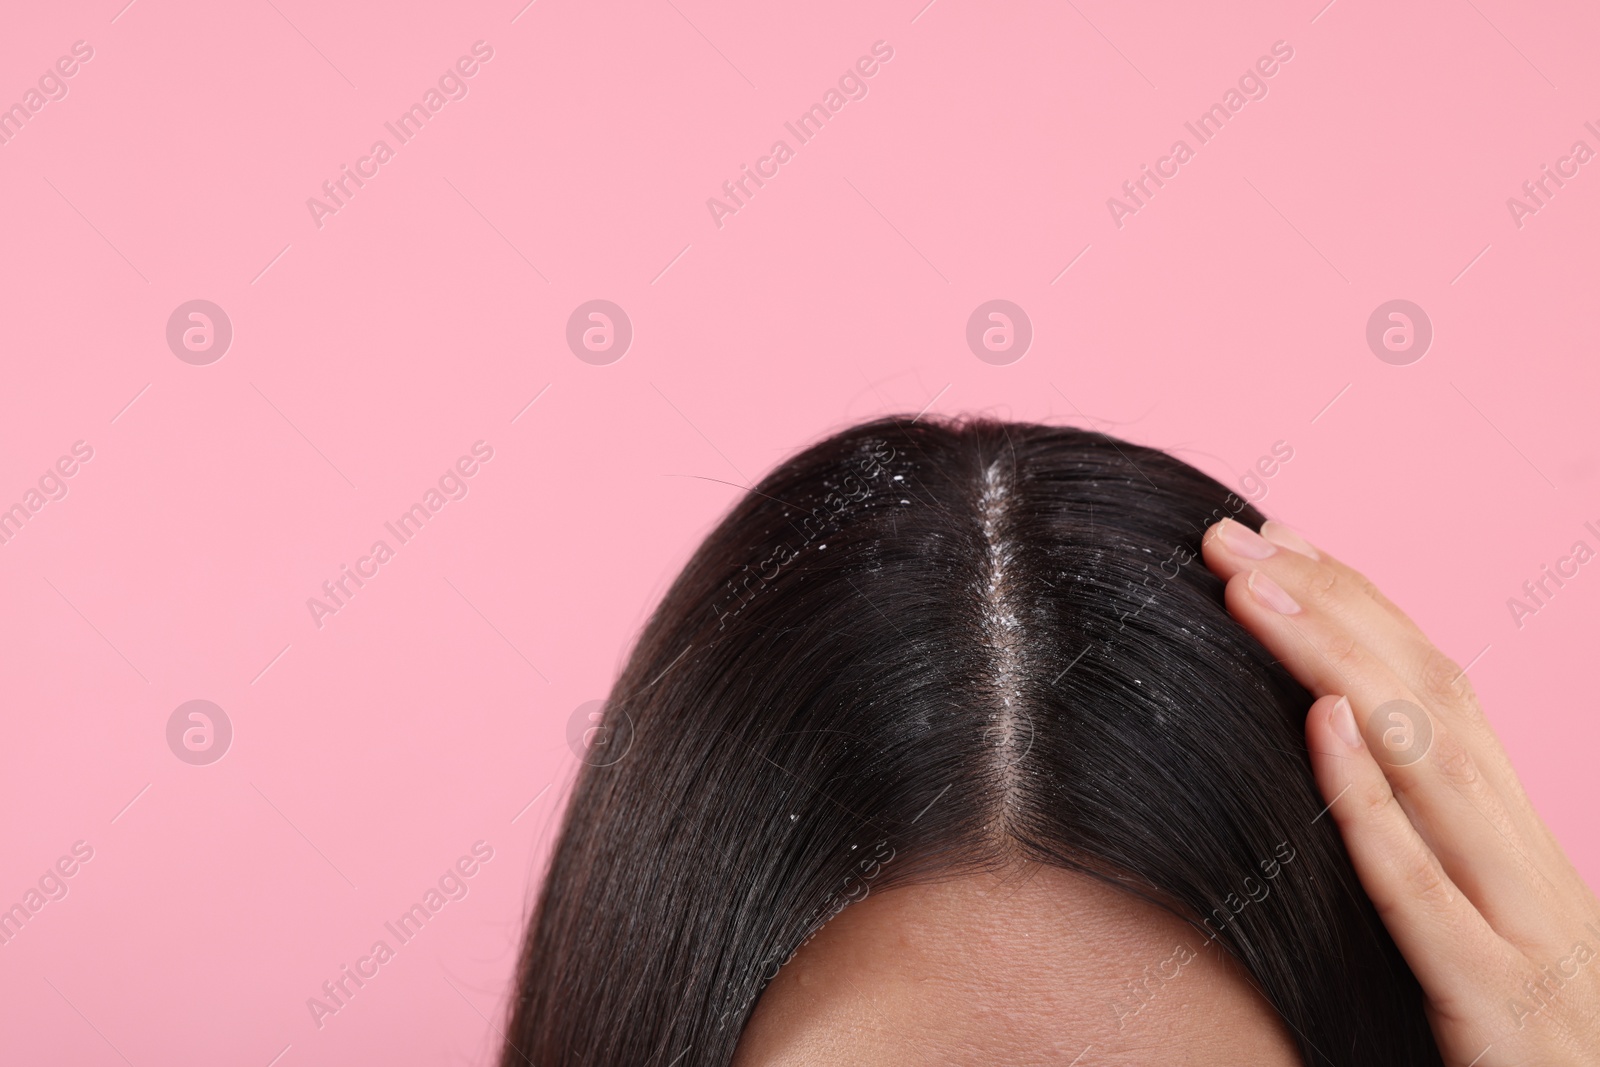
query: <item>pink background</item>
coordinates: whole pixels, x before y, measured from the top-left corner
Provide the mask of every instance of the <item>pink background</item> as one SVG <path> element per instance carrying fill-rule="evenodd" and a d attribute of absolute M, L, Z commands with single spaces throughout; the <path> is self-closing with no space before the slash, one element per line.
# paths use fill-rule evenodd
<path fill-rule="evenodd" d="M 493 1052 L 527 898 L 577 762 L 565 739 L 572 710 L 605 693 L 644 617 L 695 544 L 753 478 L 825 431 L 887 411 L 973 412 L 1091 426 L 1170 450 L 1232 485 L 1280 440 L 1294 449 L 1259 503 L 1373 575 L 1472 676 L 1535 801 L 1591 883 L 1600 882 L 1593 675 L 1600 565 L 1593 562 L 1519 629 L 1506 601 L 1600 522 L 1594 323 L 1600 162 L 1590 162 L 1520 228 L 1506 201 L 1600 122 L 1593 5 L 1471 2 L 1189 4 L 884 2 L 783 5 L 549 0 L 333 7 L 304 0 L 104 0 L 19 7 L 0 39 L 0 106 L 18 100 L 80 39 L 94 55 L 0 150 L 6 253 L 0 260 L 0 506 L 10 507 L 80 439 L 94 454 L 0 551 L 4 635 L 0 904 L 15 902 L 79 839 L 95 854 L 0 952 L 0 1038 L 6 1061 L 99 1064 L 487 1063 Z M 305 1003 L 480 839 L 495 857 L 320 1030 Z M 495 457 L 320 629 L 305 604 L 480 439 Z M 306 204 L 480 39 L 494 57 L 320 229 Z M 1177 138 L 1280 39 L 1294 57 L 1120 229 L 1105 203 Z M 1364 339 L 1369 314 L 1395 297 L 1419 303 L 1436 331 L 1425 357 L 1403 367 L 1379 360 Z M 178 360 L 164 338 L 169 315 L 192 298 L 216 302 L 233 322 L 232 346 L 209 366 Z M 995 297 L 1023 307 L 1035 336 L 1020 361 L 991 366 L 966 346 L 968 315 Z M 596 297 L 622 306 L 635 334 L 621 361 L 593 366 L 567 348 L 568 316 Z M 224 708 L 235 734 L 221 761 L 190 766 L 167 747 L 168 716 L 194 698 Z M 894 54 L 808 145 L 783 130 L 880 39 Z M 705 202 L 782 136 L 796 154 L 720 229 Z"/>

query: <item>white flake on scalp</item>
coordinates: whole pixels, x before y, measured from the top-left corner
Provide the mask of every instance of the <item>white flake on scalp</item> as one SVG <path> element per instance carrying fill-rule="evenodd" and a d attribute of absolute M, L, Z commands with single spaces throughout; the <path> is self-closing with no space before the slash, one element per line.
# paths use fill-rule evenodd
<path fill-rule="evenodd" d="M 1024 675 L 1023 633 L 1015 611 L 1014 557 L 1011 545 L 1001 534 L 1012 494 L 998 460 L 986 467 L 978 505 L 979 519 L 985 543 L 985 572 L 982 593 L 982 630 L 992 661 L 991 687 L 999 706 L 994 713 L 995 723 L 986 734 L 994 742 L 1006 807 L 1010 808 L 1018 777 L 1016 764 L 1031 742 L 1030 732 L 1022 727 L 1027 717 L 1021 706 L 1020 688 Z"/>

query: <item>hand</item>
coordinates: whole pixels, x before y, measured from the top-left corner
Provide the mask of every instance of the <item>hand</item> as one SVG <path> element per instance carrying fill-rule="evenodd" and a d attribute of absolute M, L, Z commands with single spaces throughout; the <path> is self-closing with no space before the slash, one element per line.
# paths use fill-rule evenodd
<path fill-rule="evenodd" d="M 1364 888 L 1422 987 L 1433 1033 L 1448 1067 L 1572 1067 L 1600 1065 L 1600 904 L 1533 809 L 1461 669 L 1435 647 L 1409 618 L 1361 575 L 1272 520 L 1258 533 L 1229 518 L 1208 529 L 1201 545 L 1207 566 L 1226 581 L 1225 605 L 1316 698 L 1305 725 L 1313 772 Z"/>

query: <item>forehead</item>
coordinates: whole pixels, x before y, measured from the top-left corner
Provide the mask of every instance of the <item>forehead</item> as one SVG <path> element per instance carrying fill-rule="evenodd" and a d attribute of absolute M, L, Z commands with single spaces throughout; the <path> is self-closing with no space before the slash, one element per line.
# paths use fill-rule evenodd
<path fill-rule="evenodd" d="M 1244 972 L 1202 934 L 1160 909 L 1080 874 L 1032 864 L 873 893 L 835 916 L 778 974 L 763 992 L 738 1048 L 734 1067 L 814 1067 L 862 1063 L 891 1067 L 932 1064 L 1109 1067 L 1157 1062 L 1230 1067 L 1244 1061 L 1262 1067 L 1300 1067 L 1300 1060 L 1278 1015 L 1254 990 Z"/>

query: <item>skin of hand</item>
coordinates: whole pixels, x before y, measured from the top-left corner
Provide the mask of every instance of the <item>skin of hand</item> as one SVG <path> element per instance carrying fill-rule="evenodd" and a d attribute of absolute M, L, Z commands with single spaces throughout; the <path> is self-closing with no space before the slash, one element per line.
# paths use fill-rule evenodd
<path fill-rule="evenodd" d="M 1278 522 L 1267 521 L 1259 532 L 1226 518 L 1206 531 L 1201 545 L 1205 563 L 1226 582 L 1225 605 L 1316 698 L 1307 716 L 1306 735 L 1313 772 L 1364 888 L 1424 990 L 1429 1021 L 1447 1067 L 1592 1067 L 1600 1064 L 1600 904 L 1533 808 L 1462 670 L 1365 577 Z"/>

